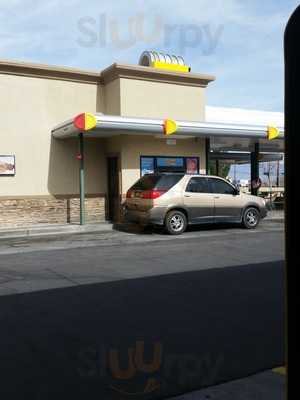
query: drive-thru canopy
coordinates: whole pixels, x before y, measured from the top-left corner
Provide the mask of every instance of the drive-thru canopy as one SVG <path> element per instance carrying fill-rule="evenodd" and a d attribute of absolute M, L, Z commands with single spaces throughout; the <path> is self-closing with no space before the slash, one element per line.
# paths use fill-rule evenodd
<path fill-rule="evenodd" d="M 131 117 L 98 114 L 82 113 L 58 125 L 52 130 L 52 134 L 55 138 L 64 139 L 78 136 L 82 131 L 86 137 L 107 137 L 115 135 L 131 134 L 132 135 L 165 135 L 167 121 L 172 121 L 176 126 L 174 133 L 171 137 L 195 137 L 210 138 L 214 139 L 215 147 L 219 150 L 226 150 L 230 149 L 243 150 L 247 148 L 251 151 L 253 143 L 260 143 L 260 151 L 277 152 L 282 152 L 284 149 L 284 129 L 278 126 L 278 138 L 271 140 L 268 139 L 268 131 L 270 127 L 261 125 L 252 125 L 216 122 L 190 121 L 173 121 L 169 119 L 155 119 Z"/>
<path fill-rule="evenodd" d="M 251 153 L 251 180 L 257 179 L 258 175 L 258 162 L 270 160 L 279 158 L 271 155 L 263 155 L 263 152 L 276 153 L 280 153 L 284 151 L 284 131 L 282 127 L 222 122 L 186 121 L 175 121 L 171 119 L 156 119 L 98 114 L 82 113 L 66 121 L 65 121 L 53 128 L 52 135 L 58 139 L 65 139 L 78 137 L 80 141 L 80 175 L 81 223 L 84 223 L 84 160 L 83 156 L 84 150 L 84 139 L 94 137 L 109 137 L 119 135 L 148 135 L 158 137 L 167 137 L 172 133 L 172 138 L 185 139 L 183 138 L 200 137 L 206 139 L 206 168 L 208 171 L 208 161 L 210 155 L 214 157 L 218 154 L 221 159 L 230 159 L 234 158 L 233 151 L 247 151 Z M 241 162 L 245 161 L 243 156 L 236 154 L 236 158 Z"/>

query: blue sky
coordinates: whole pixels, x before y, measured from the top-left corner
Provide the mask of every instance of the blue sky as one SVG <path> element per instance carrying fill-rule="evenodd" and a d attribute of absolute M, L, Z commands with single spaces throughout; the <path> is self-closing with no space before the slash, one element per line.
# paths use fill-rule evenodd
<path fill-rule="evenodd" d="M 182 54 L 193 71 L 216 75 L 217 80 L 208 87 L 207 94 L 207 103 L 214 106 L 237 107 L 276 111 L 283 111 L 283 34 L 285 25 L 290 15 L 299 3 L 293 0 L 191 0 L 187 2 L 176 0 L 150 0 L 146 1 L 102 0 L 49 0 L 45 1 L 23 0 L 0 1 L 0 58 L 13 59 L 101 70 L 116 61 L 136 64 L 142 51 L 146 49 L 164 50 L 176 54 Z M 130 36 L 129 25 L 132 29 Z"/>

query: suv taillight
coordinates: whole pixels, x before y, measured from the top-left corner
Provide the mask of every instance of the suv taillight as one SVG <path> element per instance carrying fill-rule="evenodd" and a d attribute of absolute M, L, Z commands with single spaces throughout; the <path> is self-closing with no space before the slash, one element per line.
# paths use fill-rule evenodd
<path fill-rule="evenodd" d="M 126 196 L 126 198 L 131 198 L 133 193 L 133 191 L 132 190 L 128 190 Z"/>
<path fill-rule="evenodd" d="M 166 190 L 157 190 L 153 189 L 155 190 L 147 190 L 143 192 L 142 193 L 141 198 L 146 199 L 155 199 L 159 197 L 165 193 L 166 193 Z"/>

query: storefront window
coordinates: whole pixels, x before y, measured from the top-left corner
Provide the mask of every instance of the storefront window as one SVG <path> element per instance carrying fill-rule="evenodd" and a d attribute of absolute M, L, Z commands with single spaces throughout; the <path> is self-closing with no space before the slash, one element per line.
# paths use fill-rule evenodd
<path fill-rule="evenodd" d="M 191 174 L 195 174 L 199 173 L 199 157 L 180 157 L 158 156 L 141 156 L 140 163 L 141 176 L 144 176 L 146 174 L 151 174 L 157 172 L 181 172 Z"/>

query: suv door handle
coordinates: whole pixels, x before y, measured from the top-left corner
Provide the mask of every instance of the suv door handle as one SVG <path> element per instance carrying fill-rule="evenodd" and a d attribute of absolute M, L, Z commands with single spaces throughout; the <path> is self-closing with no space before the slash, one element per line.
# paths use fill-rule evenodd
<path fill-rule="evenodd" d="M 191 197 L 191 195 L 185 194 L 184 197 Z"/>
<path fill-rule="evenodd" d="M 215 199 L 219 199 L 221 197 L 219 196 L 214 196 Z"/>

